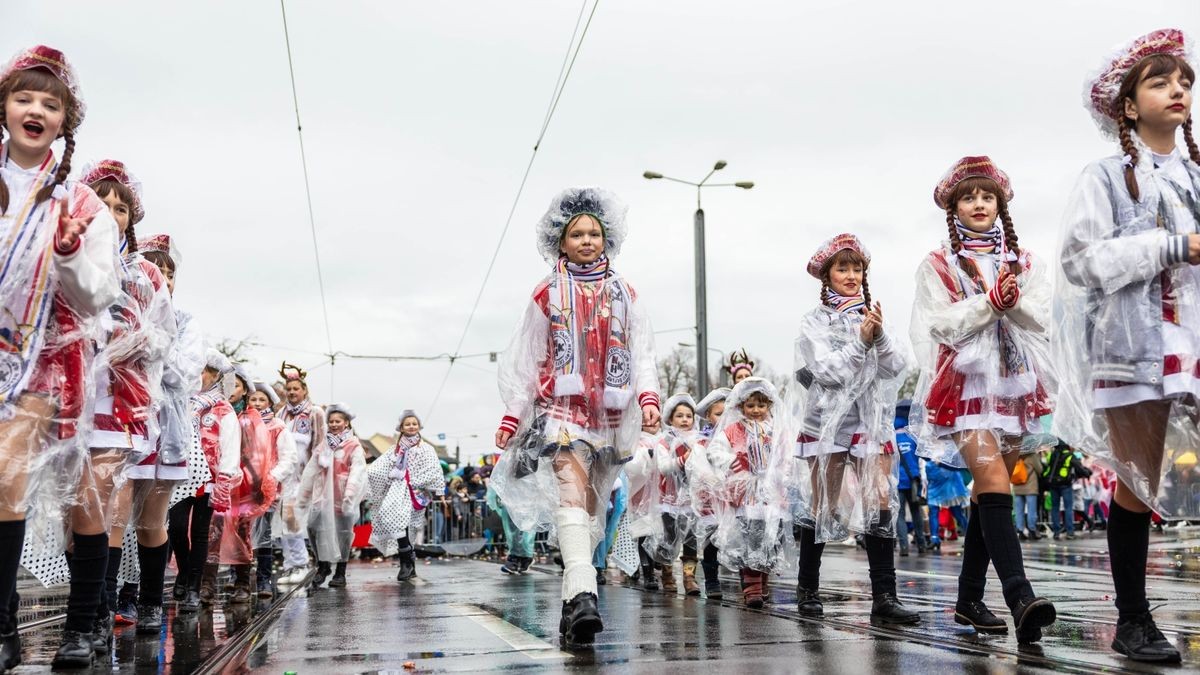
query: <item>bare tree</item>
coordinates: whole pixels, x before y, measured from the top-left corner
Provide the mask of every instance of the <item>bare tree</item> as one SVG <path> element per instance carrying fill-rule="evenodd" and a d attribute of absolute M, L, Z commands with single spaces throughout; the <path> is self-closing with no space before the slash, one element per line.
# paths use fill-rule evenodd
<path fill-rule="evenodd" d="M 253 346 L 253 337 L 249 336 L 236 340 L 228 338 L 222 338 L 212 347 L 228 358 L 232 363 L 239 364 L 248 362 L 250 359 L 250 352 Z"/>
<path fill-rule="evenodd" d="M 899 389 L 898 399 L 911 399 L 915 393 L 920 372 L 919 370 L 915 370 L 909 374 Z"/>
<path fill-rule="evenodd" d="M 668 356 L 660 360 L 658 364 L 658 371 L 660 388 L 664 398 L 680 391 L 693 391 L 696 384 L 694 350 L 677 346 Z"/>

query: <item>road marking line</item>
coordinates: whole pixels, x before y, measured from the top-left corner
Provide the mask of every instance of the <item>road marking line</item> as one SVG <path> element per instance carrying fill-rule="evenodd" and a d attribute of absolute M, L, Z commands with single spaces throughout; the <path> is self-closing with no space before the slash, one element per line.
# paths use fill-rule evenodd
<path fill-rule="evenodd" d="M 515 650 L 534 660 L 544 660 L 569 658 L 570 654 L 515 625 L 476 606 L 468 605 L 451 605 L 464 616 L 478 624 L 506 643 Z"/>

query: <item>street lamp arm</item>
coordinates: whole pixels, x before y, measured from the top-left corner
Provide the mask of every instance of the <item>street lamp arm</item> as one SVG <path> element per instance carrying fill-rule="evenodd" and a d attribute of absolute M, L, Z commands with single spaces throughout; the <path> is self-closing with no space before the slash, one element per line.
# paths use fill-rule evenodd
<path fill-rule="evenodd" d="M 696 183 L 663 175 L 660 179 L 679 183 L 694 187 L 699 187 L 700 185 Z"/>

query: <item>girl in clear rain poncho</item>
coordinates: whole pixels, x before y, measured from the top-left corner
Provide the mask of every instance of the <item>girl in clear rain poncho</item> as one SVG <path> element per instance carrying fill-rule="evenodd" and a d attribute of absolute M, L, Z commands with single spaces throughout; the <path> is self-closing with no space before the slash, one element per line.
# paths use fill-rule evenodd
<path fill-rule="evenodd" d="M 645 590 L 658 590 L 660 586 L 656 572 L 658 566 L 650 555 L 651 543 L 662 539 L 663 531 L 659 494 L 661 485 L 655 451 L 661 440 L 659 424 L 642 428 L 633 456 L 623 467 L 629 483 L 629 497 L 626 515 L 630 533 L 637 547 L 640 564 L 640 582 Z"/>
<path fill-rule="evenodd" d="M 897 598 L 894 561 L 895 517 L 898 507 L 893 413 L 898 390 L 908 366 L 903 346 L 885 330 L 881 305 L 872 303 L 867 277 L 871 257 L 864 244 L 853 234 L 840 234 L 823 243 L 808 263 L 808 273 L 821 282 L 820 305 L 804 316 L 795 347 L 796 400 L 802 422 L 795 453 L 806 464 L 811 485 L 810 499 L 798 509 L 799 550 L 798 607 L 801 614 L 818 617 L 824 613 L 818 594 L 820 564 L 825 542 L 845 540 L 848 529 L 864 535 L 873 597 L 871 620 L 895 624 L 919 623 L 920 614 L 903 606 Z M 851 480 L 847 483 L 846 468 L 853 468 Z"/>
<path fill-rule="evenodd" d="M 762 378 L 748 377 L 734 387 L 726 402 L 726 410 L 707 445 L 693 449 L 688 459 L 688 471 L 692 481 L 714 496 L 717 526 L 712 536 L 721 564 L 739 571 L 744 600 L 749 607 L 761 608 L 769 592 L 768 575 L 783 564 L 791 517 L 787 501 L 787 481 L 795 430 L 773 384 Z"/>
<path fill-rule="evenodd" d="M 105 204 L 84 184 L 68 181 L 76 134 L 85 112 L 75 74 L 61 52 L 42 45 L 21 51 L 0 73 L 0 139 L 5 140 L 0 156 L 0 251 L 6 262 L 0 275 L 0 432 L 0 672 L 21 663 L 21 647 L 17 629 L 17 574 L 26 532 L 25 517 L 34 518 L 33 540 L 48 532 L 62 532 L 64 511 L 79 510 L 81 517 L 72 519 L 75 555 L 81 559 L 64 633 L 90 664 L 92 656 L 90 637 L 102 589 L 107 550 L 103 505 L 109 495 L 79 485 L 81 466 L 87 455 L 90 401 L 94 396 L 91 338 L 99 334 L 92 318 L 102 314 L 120 295 L 116 250 L 117 226 Z M 60 137 L 66 145 L 59 161 L 50 146 Z M 39 556 L 62 550 L 59 536 L 52 551 L 39 551 Z M 46 518 L 44 530 L 36 525 L 38 516 Z"/>
<path fill-rule="evenodd" d="M 204 579 L 215 578 L 219 564 L 232 565 L 234 576 L 233 590 L 229 597 L 229 604 L 248 604 L 256 592 L 251 574 L 254 555 L 251 534 L 253 523 L 273 505 L 278 492 L 278 484 L 274 472 L 277 462 L 277 454 L 259 410 L 248 402 L 255 389 L 253 382 L 241 364 L 234 367 L 235 385 L 229 399 L 237 417 L 240 430 L 240 459 L 236 474 L 225 482 L 230 485 L 226 489 L 219 480 L 210 503 L 214 511 L 209 533 Z"/>
<path fill-rule="evenodd" d="M 695 579 L 696 565 L 696 515 L 693 509 L 685 462 L 700 439 L 695 411 L 695 400 L 687 393 L 674 395 L 667 399 L 664 409 L 666 428 L 654 450 L 654 454 L 659 476 L 659 507 L 663 524 L 661 537 L 649 537 L 643 545 L 648 546 L 652 558 L 660 566 L 663 590 L 671 595 L 677 592 L 674 574 L 674 561 L 683 553 L 682 564 L 685 594 L 695 596 L 701 593 Z"/>
<path fill-rule="evenodd" d="M 319 565 L 311 587 L 317 588 L 329 578 L 334 562 L 337 566 L 329 585 L 332 589 L 346 586 L 346 568 L 353 539 L 353 527 L 359 516 L 359 504 L 367 495 L 367 468 L 364 451 L 351 426 L 354 417 L 344 405 L 331 404 L 326 407 L 328 431 L 324 446 L 308 462 L 301 477 L 297 505 L 298 513 L 307 514 L 309 537 L 315 548 Z"/>
<path fill-rule="evenodd" d="M 284 486 L 297 480 L 296 452 L 294 440 L 281 421 L 275 417 L 274 408 L 278 403 L 278 397 L 273 388 L 262 381 L 255 381 L 253 390 L 248 397 L 249 406 L 258 411 L 265 429 L 270 450 L 269 462 L 271 478 L 277 486 L 275 499 L 261 516 L 253 521 L 252 538 L 257 563 L 256 578 L 257 597 L 268 598 L 273 597 L 272 572 L 274 560 L 272 544 L 272 527 L 275 513 L 278 509 L 279 496 Z"/>
<path fill-rule="evenodd" d="M 306 543 L 307 525 L 297 508 L 299 485 L 299 477 L 307 466 L 311 458 L 323 449 L 327 437 L 326 412 L 312 402 L 306 380 L 307 373 L 299 367 L 284 362 L 278 372 L 283 381 L 286 404 L 278 413 L 279 418 L 292 436 L 296 448 L 294 480 L 285 482 L 281 489 L 280 504 L 273 521 L 273 530 L 280 538 L 284 557 L 283 570 L 279 580 L 279 584 L 298 584 L 308 575 L 308 552 Z"/>
<path fill-rule="evenodd" d="M 1052 432 L 1070 444 L 1114 469 L 1119 479 L 1111 504 L 1107 535 L 1119 618 L 1111 648 L 1137 661 L 1179 662 L 1180 654 L 1155 626 L 1145 592 L 1148 537 L 1152 509 L 1164 517 L 1197 518 L 1196 502 L 1173 502 L 1160 493 L 1163 475 L 1174 467 L 1174 458 L 1200 449 L 1197 425 L 1200 390 L 1200 221 L 1200 151 L 1193 137 L 1192 92 L 1195 74 L 1191 37 L 1169 28 L 1143 35 L 1116 50 L 1085 86 L 1085 103 L 1104 134 L 1120 143 L 1119 154 L 1088 164 L 1073 190 L 1062 229 L 1059 281 L 1055 301 L 1055 359 L 1064 368 Z M 1186 152 L 1178 148 L 1181 128 Z"/>
<path fill-rule="evenodd" d="M 164 367 L 178 333 L 167 280 L 156 266 L 139 253 L 134 227 L 145 216 L 140 184 L 120 161 L 107 159 L 85 168 L 81 178 L 108 207 L 120 231 L 122 295 L 109 311 L 109 321 L 102 322 L 109 335 L 98 360 L 94 429 L 90 442 L 95 458 L 110 456 L 110 449 L 123 448 L 123 468 L 115 492 L 109 522 L 109 543 L 104 600 L 93 629 L 96 653 L 107 653 L 112 634 L 113 613 L 117 610 L 117 585 L 128 525 L 134 524 L 136 535 L 129 538 L 131 552 L 148 578 L 139 602 L 147 608 L 148 631 L 161 629 L 162 586 L 169 549 L 165 524 L 168 502 L 174 483 L 187 477 L 186 446 L 177 435 L 163 435 L 160 414 L 166 403 L 162 386 Z M 129 619 L 136 621 L 136 611 Z"/>
<path fill-rule="evenodd" d="M 723 595 L 719 580 L 719 570 L 718 549 L 711 539 L 716 526 L 715 496 L 705 489 L 702 483 L 694 482 L 689 485 L 692 491 L 692 506 L 697 517 L 696 532 L 696 546 L 703 548 L 700 562 L 704 575 L 704 595 L 710 599 L 721 599 Z M 711 440 L 712 434 L 726 407 L 726 400 L 732 389 L 725 387 L 720 387 L 711 391 L 696 405 L 696 415 L 700 426 L 698 444 L 703 447 Z"/>
<path fill-rule="evenodd" d="M 435 449 L 420 436 L 421 422 L 414 410 L 403 410 L 397 428 L 399 436 L 395 447 L 375 460 L 368 469 L 367 473 L 373 510 L 371 544 L 385 556 L 396 554 L 399 562 L 398 581 L 405 581 L 416 576 L 414 548 L 409 539 L 409 529 L 415 520 L 418 527 L 423 527 L 424 509 L 432 502 L 433 496 L 443 494 L 445 490 L 445 481 Z"/>
<path fill-rule="evenodd" d="M 604 534 L 604 519 L 612 485 L 621 467 L 635 452 L 640 427 L 655 425 L 660 417 L 652 331 L 628 282 L 610 266 L 627 234 L 626 207 L 615 195 L 598 187 L 568 188 L 555 197 L 537 227 L 537 245 L 552 271 L 537 287 L 499 367 L 499 386 L 507 410 L 496 436 L 496 444 L 511 456 L 504 472 L 491 478 L 511 517 L 522 530 L 555 527 L 564 564 L 560 633 L 569 648 L 590 645 L 603 624 L 596 604 L 597 581 L 591 562 L 594 546 Z"/>
<path fill-rule="evenodd" d="M 1012 613 L 1019 644 L 1041 640 L 1041 628 L 1054 622 L 1056 610 L 1048 600 L 1035 596 L 1026 575 L 1012 514 L 1011 471 L 1019 457 L 1022 436 L 1041 432 L 1040 418 L 1052 411 L 1047 394 L 1055 385 L 1048 344 L 1050 278 L 1043 262 L 1019 246 L 1008 207 L 1014 194 L 1007 176 L 986 157 L 965 157 L 955 163 L 934 189 L 934 202 L 944 210 L 950 239 L 924 258 L 916 274 L 916 294 L 909 331 L 921 370 L 910 425 L 918 442 L 918 455 L 972 471 L 973 490 L 954 620 L 984 633 L 1007 633 L 1007 625 L 984 605 L 983 596 L 989 558 L 1001 580 L 1005 601 Z"/>

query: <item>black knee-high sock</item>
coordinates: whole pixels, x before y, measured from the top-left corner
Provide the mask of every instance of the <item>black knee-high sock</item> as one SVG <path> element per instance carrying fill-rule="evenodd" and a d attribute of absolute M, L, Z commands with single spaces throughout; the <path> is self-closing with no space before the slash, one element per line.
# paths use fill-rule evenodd
<path fill-rule="evenodd" d="M 138 602 L 142 605 L 149 606 L 160 606 L 163 602 L 163 590 L 166 566 L 170 553 L 169 544 L 165 542 L 157 547 L 148 547 L 138 543 L 138 559 L 140 567 L 140 582 Z"/>
<path fill-rule="evenodd" d="M 1013 500 L 1011 494 L 993 493 L 985 493 L 978 496 L 978 503 L 983 535 L 986 539 L 988 552 L 1001 583 L 1006 603 L 1013 610 L 1021 600 L 1033 597 L 1033 592 L 1024 570 L 1022 553 L 1012 517 Z"/>
<path fill-rule="evenodd" d="M 16 628 L 16 614 L 10 609 L 16 606 L 16 582 L 25 533 L 25 520 L 0 522 L 0 633 L 9 633 Z"/>
<path fill-rule="evenodd" d="M 896 594 L 896 580 L 894 558 L 894 550 L 895 538 L 879 536 L 875 534 L 868 533 L 863 537 L 869 564 L 869 575 L 871 582 L 873 595 L 877 596 L 887 593 Z M 891 510 L 880 510 L 878 524 L 891 523 Z"/>
<path fill-rule="evenodd" d="M 69 564 L 71 577 L 66 616 L 65 629 L 86 633 L 90 633 L 101 602 L 109 553 L 108 548 L 108 534 L 87 535 L 73 533 L 74 549 Z"/>
<path fill-rule="evenodd" d="M 1119 613 L 1119 620 L 1126 620 L 1149 610 L 1145 584 L 1151 514 L 1133 512 L 1122 507 L 1114 500 L 1110 505 L 1107 538 L 1109 546 L 1110 563 L 1116 596 L 1115 603 Z"/>
<path fill-rule="evenodd" d="M 177 569 L 179 574 L 186 577 L 189 567 L 190 551 L 189 528 L 194 497 L 188 497 L 171 507 L 168 512 L 168 535 L 171 551 L 174 555 Z"/>
<path fill-rule="evenodd" d="M 97 617 L 103 617 L 107 612 L 116 612 L 118 601 L 118 592 L 117 588 L 118 574 L 122 558 L 123 548 L 109 546 L 107 553 L 107 560 L 104 578 L 104 585 L 100 604 L 97 609 Z"/>
<path fill-rule="evenodd" d="M 815 543 L 815 530 L 801 526 L 800 531 L 799 564 L 798 581 L 799 587 L 808 590 L 816 590 L 819 586 L 821 559 L 825 545 L 824 543 Z"/>
<path fill-rule="evenodd" d="M 987 542 L 983 534 L 979 505 L 971 502 L 967 527 L 964 538 L 961 569 L 958 584 L 958 599 L 963 602 L 981 601 L 983 598 L 990 559 Z"/>

